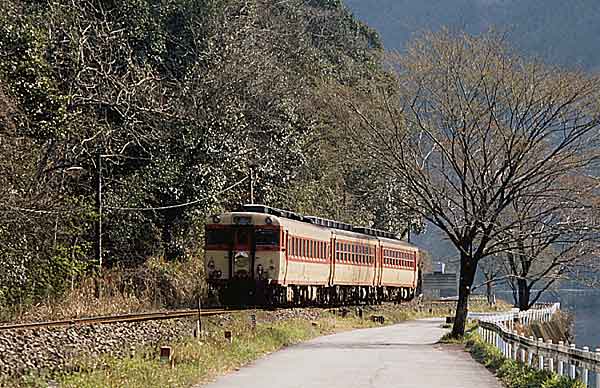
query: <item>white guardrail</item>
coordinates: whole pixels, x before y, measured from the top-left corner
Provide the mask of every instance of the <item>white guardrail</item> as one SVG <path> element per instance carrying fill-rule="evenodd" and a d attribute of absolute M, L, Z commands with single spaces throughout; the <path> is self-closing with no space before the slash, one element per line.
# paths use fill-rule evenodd
<path fill-rule="evenodd" d="M 555 304 L 539 305 L 528 311 L 514 311 L 507 313 L 480 315 L 472 317 L 479 321 L 478 333 L 485 342 L 493 345 L 501 351 L 506 358 L 525 363 L 530 366 L 555 372 L 562 376 L 567 375 L 574 379 L 578 379 L 584 383 L 586 387 L 590 387 L 590 374 L 594 373 L 595 388 L 600 388 L 600 347 L 592 351 L 587 347 L 577 348 L 575 344 L 569 344 L 562 341 L 556 344 L 551 340 L 545 341 L 541 338 L 527 337 L 521 335 L 515 331 L 515 323 L 526 325 L 533 322 L 545 322 L 550 321 L 555 313 L 560 310 L 560 302 Z"/>

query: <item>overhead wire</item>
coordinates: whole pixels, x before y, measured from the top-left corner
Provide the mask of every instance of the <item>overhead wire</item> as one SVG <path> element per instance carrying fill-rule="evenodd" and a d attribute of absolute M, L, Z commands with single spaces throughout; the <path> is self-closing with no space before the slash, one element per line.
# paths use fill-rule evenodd
<path fill-rule="evenodd" d="M 123 211 L 149 211 L 166 210 L 184 207 L 190 206 L 207 200 L 213 198 L 234 188 L 248 180 L 248 177 L 246 177 L 241 180 L 218 192 L 208 196 L 199 199 L 184 203 L 180 204 L 166 206 L 156 207 L 135 208 L 133 207 L 116 207 L 104 206 L 103 208 L 105 209 Z"/>
<path fill-rule="evenodd" d="M 121 211 L 157 211 L 174 209 L 194 205 L 213 198 L 230 190 L 240 185 L 249 179 L 247 176 L 239 181 L 211 195 L 198 199 L 184 203 L 172 205 L 156 207 L 119 207 L 103 206 L 103 209 Z M 8 205 L 8 209 L 0 209 L 0 212 L 22 212 L 45 215 L 54 214 L 52 215 L 76 212 L 76 210 L 44 210 L 24 208 Z"/>

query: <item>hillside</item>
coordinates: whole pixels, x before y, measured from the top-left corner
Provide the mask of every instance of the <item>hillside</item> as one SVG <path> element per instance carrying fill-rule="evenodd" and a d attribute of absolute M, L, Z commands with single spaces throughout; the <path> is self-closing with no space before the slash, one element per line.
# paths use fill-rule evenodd
<path fill-rule="evenodd" d="M 380 32 L 385 46 L 389 49 L 402 49 L 407 41 L 417 32 L 431 29 L 436 30 L 443 26 L 472 33 L 484 31 L 492 27 L 500 31 L 507 32 L 510 42 L 525 54 L 538 56 L 549 62 L 563 65 L 581 67 L 595 70 L 600 69 L 600 53 L 597 49 L 600 39 L 600 2 L 589 0 L 576 0 L 567 2 L 556 0 L 537 1 L 531 0 L 522 1 L 510 0 L 456 0 L 451 2 L 439 0 L 418 1 L 414 0 L 345 0 L 348 7 L 361 19 Z"/>

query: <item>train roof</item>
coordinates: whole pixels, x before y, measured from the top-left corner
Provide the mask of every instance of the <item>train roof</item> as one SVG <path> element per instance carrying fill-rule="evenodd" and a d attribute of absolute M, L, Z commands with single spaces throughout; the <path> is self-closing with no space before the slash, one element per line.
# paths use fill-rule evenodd
<path fill-rule="evenodd" d="M 402 241 L 402 239 L 395 233 L 367 227 L 361 227 L 341 222 L 318 217 L 301 215 L 301 214 L 260 204 L 246 204 L 241 207 L 240 211 L 268 214 L 275 216 L 308 223 L 325 227 L 362 234 L 377 237 L 385 238 L 393 240 Z"/>

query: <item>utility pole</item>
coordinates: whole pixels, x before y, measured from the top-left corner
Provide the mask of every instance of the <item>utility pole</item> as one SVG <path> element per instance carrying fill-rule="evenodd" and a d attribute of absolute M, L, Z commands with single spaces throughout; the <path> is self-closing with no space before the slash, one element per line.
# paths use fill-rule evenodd
<path fill-rule="evenodd" d="M 97 161 L 97 183 L 96 202 L 96 206 L 98 214 L 98 218 L 96 222 L 96 260 L 99 266 L 99 272 L 101 275 L 102 271 L 103 260 L 102 253 L 102 211 L 103 213 L 102 204 L 102 155 L 99 153 Z"/>
<path fill-rule="evenodd" d="M 254 201 L 254 194 L 255 176 L 254 171 L 257 166 L 257 164 L 255 160 L 251 160 L 249 164 L 250 172 L 250 203 L 252 204 L 256 203 Z"/>

